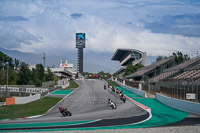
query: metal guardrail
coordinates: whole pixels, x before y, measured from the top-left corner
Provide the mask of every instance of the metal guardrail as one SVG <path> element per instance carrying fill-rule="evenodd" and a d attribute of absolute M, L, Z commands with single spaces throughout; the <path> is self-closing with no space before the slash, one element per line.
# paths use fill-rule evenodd
<path fill-rule="evenodd" d="M 23 97 L 28 96 L 32 94 L 41 94 L 41 97 L 43 97 L 49 93 L 50 93 L 56 90 L 61 88 L 62 87 L 48 88 L 50 89 L 46 88 L 14 88 L 10 87 L 7 89 L 4 87 L 0 87 L 0 96 L 5 97 L 10 97 L 14 96 Z"/>

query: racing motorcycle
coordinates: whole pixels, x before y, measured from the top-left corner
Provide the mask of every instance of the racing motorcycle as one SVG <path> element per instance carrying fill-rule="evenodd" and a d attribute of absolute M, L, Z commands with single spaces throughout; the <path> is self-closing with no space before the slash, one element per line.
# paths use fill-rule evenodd
<path fill-rule="evenodd" d="M 115 92 L 115 88 L 113 87 L 112 86 L 112 91 Z"/>
<path fill-rule="evenodd" d="M 106 90 L 106 85 L 104 85 L 104 90 Z"/>
<path fill-rule="evenodd" d="M 113 109 L 117 109 L 117 106 L 116 105 L 112 100 L 108 99 L 108 102 L 109 106 Z"/>
<path fill-rule="evenodd" d="M 118 95 L 119 93 L 119 89 L 117 87 L 116 92 Z"/>
<path fill-rule="evenodd" d="M 126 102 L 126 98 L 124 94 L 122 94 L 121 93 L 120 98 L 124 103 Z"/>
<path fill-rule="evenodd" d="M 64 117 L 68 116 L 72 116 L 72 113 L 71 112 L 67 110 L 68 109 L 62 106 L 60 106 L 58 107 L 60 112 Z"/>

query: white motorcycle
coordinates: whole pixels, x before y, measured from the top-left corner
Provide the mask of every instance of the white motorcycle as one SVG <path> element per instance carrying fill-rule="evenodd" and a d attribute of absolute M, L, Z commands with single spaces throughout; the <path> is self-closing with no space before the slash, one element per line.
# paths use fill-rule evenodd
<path fill-rule="evenodd" d="M 117 106 L 116 105 L 112 100 L 108 99 L 108 103 L 111 108 L 112 106 L 112 109 L 117 109 Z"/>

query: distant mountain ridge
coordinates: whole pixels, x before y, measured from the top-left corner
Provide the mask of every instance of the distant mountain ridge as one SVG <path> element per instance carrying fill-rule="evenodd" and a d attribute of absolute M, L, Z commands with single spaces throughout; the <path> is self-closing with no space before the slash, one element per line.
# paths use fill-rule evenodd
<path fill-rule="evenodd" d="M 102 54 L 88 53 L 84 53 L 84 71 L 87 72 L 97 73 L 97 72 L 101 71 L 113 73 L 114 72 L 120 67 L 117 62 L 115 62 L 111 61 L 111 58 L 112 54 Z M 31 65 L 42 63 L 43 65 L 43 61 L 42 54 L 28 53 L 22 52 L 15 50 L 11 50 L 0 48 L 0 52 L 1 51 L 11 57 L 19 59 L 19 60 L 29 64 L 30 65 Z M 65 56 L 50 56 L 46 55 L 46 66 L 53 67 L 51 66 L 59 67 L 60 61 L 63 60 L 67 60 L 69 64 L 70 63 L 73 63 L 75 68 L 76 68 L 77 64 L 76 58 L 76 54 L 75 52 L 72 56 L 72 53 L 67 54 L 67 52 Z"/>
<path fill-rule="evenodd" d="M 96 73 L 100 71 L 109 72 L 109 73 L 113 73 L 120 69 L 121 67 L 118 61 L 112 61 L 111 59 L 114 53 L 98 53 L 88 52 L 84 52 L 84 71 L 87 72 Z M 11 50 L 0 48 L 0 52 L 1 51 L 11 57 L 19 59 L 19 60 L 29 64 L 30 65 L 31 65 L 42 63 L 43 65 L 43 61 L 42 54 L 28 53 L 22 52 L 15 50 Z M 52 56 L 48 56 L 50 55 L 46 54 L 46 66 L 53 67 L 53 66 L 58 67 L 59 67 L 60 61 L 63 60 L 67 60 L 69 64 L 70 63 L 73 63 L 75 68 L 76 68 L 77 64 L 77 55 L 74 51 L 74 53 L 67 53 L 67 51 L 65 55 L 57 56 L 59 55 Z M 156 56 L 147 56 L 147 66 L 156 60 Z"/>

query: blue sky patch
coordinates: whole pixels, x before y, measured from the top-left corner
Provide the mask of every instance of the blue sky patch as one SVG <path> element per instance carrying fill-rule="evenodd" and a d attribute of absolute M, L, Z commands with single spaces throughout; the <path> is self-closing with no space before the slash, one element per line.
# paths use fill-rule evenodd
<path fill-rule="evenodd" d="M 21 16 L 0 16 L 0 21 L 14 21 L 12 22 L 17 21 L 28 21 L 28 19 Z"/>
<path fill-rule="evenodd" d="M 72 18 L 76 19 L 82 17 L 83 14 L 79 13 L 74 13 L 70 15 Z"/>

